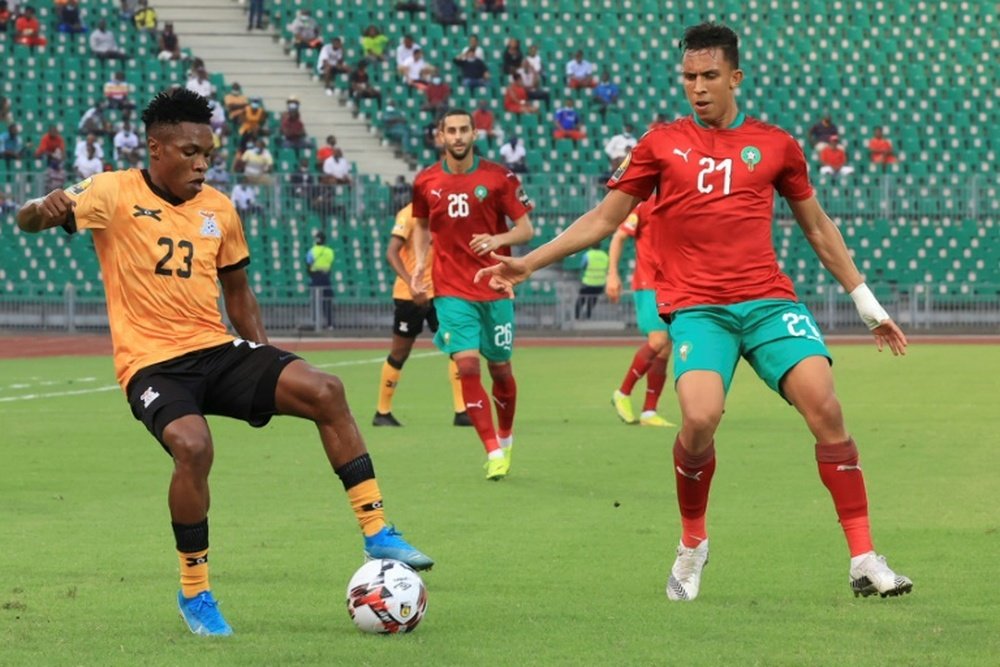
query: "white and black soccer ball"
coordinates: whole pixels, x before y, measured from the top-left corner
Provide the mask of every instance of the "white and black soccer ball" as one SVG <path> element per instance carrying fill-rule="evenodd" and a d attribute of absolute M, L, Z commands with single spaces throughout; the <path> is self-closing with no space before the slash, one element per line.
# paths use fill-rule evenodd
<path fill-rule="evenodd" d="M 413 631 L 423 618 L 427 605 L 427 591 L 422 579 L 414 569 L 402 562 L 390 559 L 375 559 L 365 563 L 352 577 L 347 587 L 346 598 L 348 611 L 355 625 L 362 631 L 379 634 L 406 633 Z"/>

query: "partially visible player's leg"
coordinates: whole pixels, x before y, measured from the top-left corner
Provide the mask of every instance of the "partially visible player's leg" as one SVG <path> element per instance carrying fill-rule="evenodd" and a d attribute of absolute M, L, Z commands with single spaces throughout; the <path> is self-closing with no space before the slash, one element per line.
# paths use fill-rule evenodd
<path fill-rule="evenodd" d="M 672 348 L 665 326 L 662 330 L 654 330 L 649 332 L 647 336 L 647 344 L 657 353 L 646 374 L 646 381 L 647 385 L 643 407 L 639 420 L 640 425 L 645 426 L 671 427 L 675 425 L 657 413 L 658 403 L 666 381 L 666 371 Z"/>
<path fill-rule="evenodd" d="M 449 358 L 448 369 L 448 377 L 452 393 L 454 414 L 453 421 L 454 426 L 470 427 L 474 425 L 466 411 L 465 402 L 462 391 L 462 386 L 457 365 L 453 359 Z M 435 306 L 432 301 L 425 318 L 428 327 L 432 333 L 436 334 L 440 326 Z"/>
<path fill-rule="evenodd" d="M 664 341 L 659 336 L 666 336 L 666 326 L 656 311 L 655 294 L 654 290 L 638 290 L 633 293 L 633 302 L 640 331 L 647 336 L 647 341 L 635 351 L 631 364 L 618 389 L 613 392 L 612 404 L 621 420 L 627 424 L 637 423 L 630 397 L 636 382 L 647 374 L 656 361 Z"/>
<path fill-rule="evenodd" d="M 422 330 L 425 308 L 420 308 L 411 300 L 395 299 L 393 333 L 390 353 L 382 366 L 380 380 L 377 409 L 372 422 L 373 426 L 401 426 L 400 422 L 392 415 L 392 402 L 404 365 L 410 354 L 416 338 Z"/>
<path fill-rule="evenodd" d="M 497 414 L 497 436 L 504 458 L 504 466 L 495 463 L 493 473 L 487 476 L 494 480 L 509 473 L 512 458 L 513 430 L 517 399 L 517 387 L 511 364 L 515 335 L 514 307 L 511 299 L 502 299 L 482 305 L 483 315 L 483 324 L 481 333 L 480 350 L 488 362 L 488 368 L 492 381 L 492 396 Z"/>
<path fill-rule="evenodd" d="M 373 466 L 356 423 L 350 411 L 343 386 L 339 378 L 321 371 L 298 359 L 283 367 L 274 390 L 274 408 L 278 413 L 306 418 L 316 423 L 328 459 L 343 484 L 365 538 L 366 553 L 372 557 L 384 557 L 402 560 L 416 569 L 426 569 L 434 565 L 431 559 L 399 538 L 395 531 L 386 525 L 381 492 L 377 483 Z"/>

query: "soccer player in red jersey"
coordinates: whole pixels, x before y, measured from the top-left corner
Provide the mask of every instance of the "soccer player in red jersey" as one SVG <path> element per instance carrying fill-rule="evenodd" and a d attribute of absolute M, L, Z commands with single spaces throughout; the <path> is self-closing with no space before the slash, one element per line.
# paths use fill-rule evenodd
<path fill-rule="evenodd" d="M 666 323 L 660 318 L 657 311 L 654 279 L 656 268 L 654 251 L 650 248 L 649 215 L 642 210 L 653 205 L 644 203 L 637 206 L 621 224 L 613 235 L 609 249 L 609 269 L 605 289 L 610 301 L 617 303 L 622 295 L 622 283 L 618 268 L 625 239 L 634 238 L 636 246 L 636 264 L 632 279 L 633 299 L 640 331 L 647 336 L 647 341 L 636 352 L 620 387 L 613 392 L 611 401 L 620 419 L 627 424 L 639 423 L 644 426 L 673 427 L 672 423 L 657 413 L 657 405 L 665 383 L 667 363 L 672 349 Z M 637 421 L 634 415 L 630 395 L 635 384 L 642 376 L 646 377 L 647 387 L 642 411 Z"/>
<path fill-rule="evenodd" d="M 820 478 L 830 492 L 850 550 L 849 583 L 855 595 L 895 596 L 912 590 L 912 581 L 894 572 L 874 550 L 870 533 L 866 491 L 855 442 L 849 435 L 834 388 L 829 353 L 809 311 L 798 301 L 790 279 L 779 269 L 771 235 L 774 190 L 783 196 L 821 262 L 853 298 L 861 318 L 873 333 L 878 350 L 887 345 L 895 355 L 906 353 L 907 338 L 878 302 L 857 269 L 838 230 L 817 201 L 808 178 L 805 158 L 798 143 L 781 129 L 744 115 L 736 104 L 735 91 L 742 81 L 736 33 L 723 25 L 703 24 L 687 29 L 683 42 L 682 78 L 693 116 L 655 126 L 644 136 L 609 181 L 610 193 L 561 235 L 522 258 L 495 257 L 501 262 L 480 272 L 476 279 L 505 294 L 536 270 L 608 236 L 636 205 L 656 191 L 652 211 L 652 242 L 656 252 L 658 309 L 667 321 L 674 346 L 674 373 L 683 422 L 674 446 L 674 468 L 683 534 L 665 592 L 671 600 L 692 600 L 698 595 L 702 570 L 709 556 L 705 521 L 709 489 L 716 462 L 714 437 L 737 362 L 743 356 L 768 385 L 797 409 L 813 436 Z"/>
<path fill-rule="evenodd" d="M 516 400 L 516 386 L 510 362 L 514 339 L 513 301 L 484 284 L 473 284 L 476 272 L 492 263 L 491 256 L 509 256 L 509 246 L 526 243 L 534 236 L 528 212 L 533 208 L 516 175 L 504 167 L 479 158 L 472 150 L 477 135 L 469 112 L 453 108 L 442 117 L 437 130 L 445 150 L 443 159 L 419 173 L 413 185 L 413 246 L 418 260 L 410 290 L 417 296 L 426 286 L 416 277 L 421 275 L 432 236 L 434 245 L 432 272 L 439 326 L 434 341 L 438 347 L 456 361 L 467 412 L 487 452 L 486 479 L 497 480 L 506 476 L 510 468 Z M 495 429 L 489 400 L 480 377 L 480 353 L 485 358 L 493 382 L 492 397 L 497 409 L 497 425 Z"/>

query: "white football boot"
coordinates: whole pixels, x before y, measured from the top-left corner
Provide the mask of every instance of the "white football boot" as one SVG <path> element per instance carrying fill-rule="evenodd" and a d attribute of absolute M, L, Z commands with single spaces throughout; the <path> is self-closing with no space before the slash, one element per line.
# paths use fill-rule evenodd
<path fill-rule="evenodd" d="M 666 588 L 666 594 L 670 600 L 679 601 L 690 601 L 695 599 L 699 592 L 701 573 L 708 560 L 708 539 L 704 539 L 696 548 L 687 548 L 681 543 L 677 549 L 677 556 L 670 573 Z"/>
<path fill-rule="evenodd" d="M 908 577 L 896 573 L 887 565 L 885 557 L 872 552 L 853 558 L 849 573 L 850 586 L 856 597 L 861 596 L 867 597 L 877 593 L 882 597 L 897 596 L 911 592 L 913 584 Z"/>

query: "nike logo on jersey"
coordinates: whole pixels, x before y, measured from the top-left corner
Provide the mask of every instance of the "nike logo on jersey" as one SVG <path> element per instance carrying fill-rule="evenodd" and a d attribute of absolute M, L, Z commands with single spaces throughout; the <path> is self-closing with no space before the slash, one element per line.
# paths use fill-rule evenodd
<path fill-rule="evenodd" d="M 134 205 L 135 212 L 133 213 L 133 217 L 137 218 L 142 217 L 150 217 L 158 221 L 163 221 L 159 216 L 163 209 L 149 209 L 141 207 L 138 205 Z"/>
<path fill-rule="evenodd" d="M 686 151 L 682 151 L 678 148 L 674 148 L 673 153 L 683 158 L 686 164 L 689 160 L 688 156 L 692 149 L 690 148 Z"/>
<path fill-rule="evenodd" d="M 696 481 L 701 481 L 701 476 L 704 471 L 700 471 L 693 473 L 688 472 L 679 466 L 675 467 L 677 472 L 684 477 Z"/>
<path fill-rule="evenodd" d="M 433 189 L 429 192 L 433 195 L 439 198 L 440 199 L 442 195 L 442 189 Z"/>

